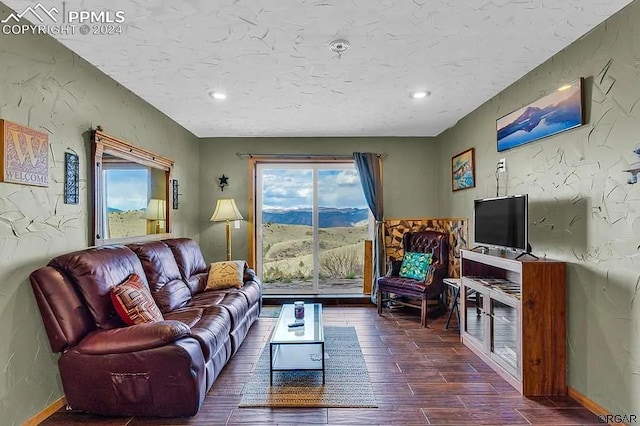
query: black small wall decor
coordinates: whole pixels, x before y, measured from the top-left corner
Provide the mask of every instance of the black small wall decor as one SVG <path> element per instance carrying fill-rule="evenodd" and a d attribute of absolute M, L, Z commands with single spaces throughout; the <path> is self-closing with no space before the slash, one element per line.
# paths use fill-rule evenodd
<path fill-rule="evenodd" d="M 228 181 L 229 177 L 228 177 L 223 174 L 222 176 L 218 178 L 219 181 L 218 186 L 220 187 L 221 191 L 224 191 L 224 187 L 228 186 L 229 185 Z"/>
<path fill-rule="evenodd" d="M 64 198 L 64 204 L 79 204 L 79 159 L 78 155 L 70 152 L 65 152 L 65 165 Z"/>
<path fill-rule="evenodd" d="M 179 196 L 178 192 L 179 184 L 178 182 L 175 178 L 172 182 L 172 209 L 177 211 L 179 203 L 178 196 Z"/>

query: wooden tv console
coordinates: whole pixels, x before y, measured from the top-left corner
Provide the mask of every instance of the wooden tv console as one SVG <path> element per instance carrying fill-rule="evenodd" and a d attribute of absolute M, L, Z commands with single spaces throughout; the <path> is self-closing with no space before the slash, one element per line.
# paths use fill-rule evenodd
<path fill-rule="evenodd" d="M 462 249 L 461 260 L 461 341 L 525 396 L 566 395 L 566 263 L 523 256 L 516 260 L 515 255 L 492 251 L 483 253 Z"/>

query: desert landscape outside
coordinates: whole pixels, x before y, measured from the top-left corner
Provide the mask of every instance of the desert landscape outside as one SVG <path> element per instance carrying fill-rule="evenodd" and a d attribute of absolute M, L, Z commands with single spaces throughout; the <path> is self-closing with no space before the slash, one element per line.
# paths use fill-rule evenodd
<path fill-rule="evenodd" d="M 145 210 L 128 210 L 124 211 L 116 209 L 110 208 L 108 210 L 108 220 L 109 238 L 120 238 L 138 236 L 147 234 L 146 223 L 146 219 L 142 218 Z"/>
<path fill-rule="evenodd" d="M 313 230 L 311 226 L 272 223 L 268 223 L 263 226 L 263 280 L 266 292 L 273 291 L 309 290 L 313 289 Z M 318 290 L 324 293 L 363 293 L 364 240 L 369 238 L 369 228 L 368 223 L 350 227 L 342 226 L 318 229 L 319 250 Z"/>

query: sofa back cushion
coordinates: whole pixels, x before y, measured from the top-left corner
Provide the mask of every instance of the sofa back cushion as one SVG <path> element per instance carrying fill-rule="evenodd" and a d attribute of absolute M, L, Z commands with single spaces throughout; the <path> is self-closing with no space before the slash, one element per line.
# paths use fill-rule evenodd
<path fill-rule="evenodd" d="M 208 266 L 205 261 L 199 246 L 197 242 L 188 238 L 175 238 L 171 239 L 163 240 L 172 251 L 182 277 L 189 287 L 191 291 L 192 295 L 202 292 L 206 286 L 207 278 Z"/>
<path fill-rule="evenodd" d="M 48 265 L 65 273 L 73 282 L 82 296 L 97 327 L 103 329 L 110 329 L 123 326 L 123 322 L 116 312 L 110 297 L 110 291 L 112 287 L 123 282 L 132 274 L 136 274 L 140 276 L 145 285 L 148 285 L 142 265 L 135 253 L 127 247 L 119 245 L 96 247 L 59 256 L 50 261 Z"/>
<path fill-rule="evenodd" d="M 161 311 L 165 313 L 184 306 L 188 303 L 191 298 L 191 292 L 189 288 L 182 279 L 178 266 L 171 249 L 163 241 L 155 241 L 146 243 L 132 244 L 127 246 L 136 253 L 142 264 L 153 297 Z"/>
<path fill-rule="evenodd" d="M 95 330 L 94 321 L 87 307 L 68 276 L 55 268 L 45 266 L 35 271 L 30 275 L 30 279 L 34 293 L 50 343 L 53 352 L 63 352 L 70 347 L 75 345 L 88 333 Z"/>

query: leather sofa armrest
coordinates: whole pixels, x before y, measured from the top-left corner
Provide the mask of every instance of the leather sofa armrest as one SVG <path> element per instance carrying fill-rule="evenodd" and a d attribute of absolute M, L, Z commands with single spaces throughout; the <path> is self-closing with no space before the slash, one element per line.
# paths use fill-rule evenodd
<path fill-rule="evenodd" d="M 253 281 L 260 283 L 260 282 L 254 270 L 250 268 L 245 268 L 244 273 L 243 280 L 244 282 Z"/>
<path fill-rule="evenodd" d="M 184 337 L 189 336 L 190 328 L 184 323 L 177 321 L 168 320 L 157 322 L 107 330 L 100 330 L 90 333 L 80 342 L 76 348 L 78 352 L 89 355 L 96 355 L 126 353 L 155 348 L 166 345 Z"/>

